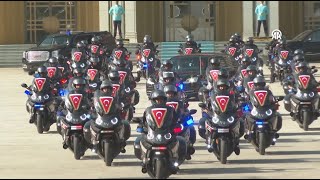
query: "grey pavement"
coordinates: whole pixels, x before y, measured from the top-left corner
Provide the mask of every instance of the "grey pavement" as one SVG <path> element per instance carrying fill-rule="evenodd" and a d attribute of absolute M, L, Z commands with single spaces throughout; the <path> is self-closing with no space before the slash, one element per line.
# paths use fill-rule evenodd
<path fill-rule="evenodd" d="M 32 78 L 20 68 L 0 68 L 0 108 L 1 119 L 0 142 L 0 178 L 101 178 L 149 178 L 148 174 L 142 174 L 139 160 L 135 158 L 133 151 L 133 142 L 138 134 L 135 132 L 136 124 L 132 124 L 132 135 L 126 148 L 127 152 L 116 157 L 111 167 L 106 167 L 103 160 L 89 150 L 81 160 L 75 160 L 71 151 L 62 149 L 62 138 L 56 131 L 55 125 L 52 126 L 49 133 L 38 134 L 35 126 L 28 123 L 29 115 L 25 108 L 25 104 L 27 97 L 24 93 L 24 89 L 19 86 L 24 82 L 30 85 Z M 197 142 L 195 143 L 196 151 L 191 160 L 187 161 L 180 166 L 180 170 L 178 174 L 170 176 L 170 178 L 206 178 L 293 178 L 319 178 L 320 164 L 320 125 L 319 120 L 313 122 L 308 133 L 299 128 L 297 123 L 291 120 L 289 113 L 284 110 L 282 101 L 280 104 L 280 112 L 283 116 L 283 128 L 279 131 L 280 137 L 275 145 L 266 150 L 266 155 L 262 156 L 256 152 L 251 144 L 247 143 L 242 139 L 240 145 L 241 153 L 238 157 L 233 153 L 228 159 L 227 164 L 222 165 L 213 154 L 206 151 L 204 140 L 197 135 Z M 137 112 L 134 117 L 140 117 L 145 109 L 149 104 L 145 91 L 145 82 L 143 79 L 137 86 L 141 98 L 140 102 L 137 106 Z M 280 83 L 275 83 L 270 85 L 271 90 L 277 95 L 282 95 L 283 91 Z M 198 109 L 197 113 L 194 117 L 195 120 L 199 120 L 201 113 L 197 106 L 198 102 L 190 102 L 190 108 Z M 265 68 L 266 77 L 268 77 L 270 71 Z"/>

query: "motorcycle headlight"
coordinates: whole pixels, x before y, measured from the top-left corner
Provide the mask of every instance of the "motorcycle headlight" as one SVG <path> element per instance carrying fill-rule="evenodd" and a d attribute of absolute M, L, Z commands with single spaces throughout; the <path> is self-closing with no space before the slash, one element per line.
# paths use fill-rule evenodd
<path fill-rule="evenodd" d="M 308 94 L 307 93 L 303 93 L 303 97 L 307 98 L 308 96 Z"/>
<path fill-rule="evenodd" d="M 96 119 L 95 123 L 96 121 L 96 124 L 101 125 L 103 121 L 102 120 L 100 116 Z"/>
<path fill-rule="evenodd" d="M 172 136 L 171 133 L 168 133 L 164 135 L 165 139 L 167 139 L 167 140 L 171 139 Z"/>
<path fill-rule="evenodd" d="M 256 57 L 253 57 L 252 60 L 255 61 L 256 61 Z"/>
<path fill-rule="evenodd" d="M 152 62 L 153 62 L 153 58 L 150 58 L 149 61 Z"/>
<path fill-rule="evenodd" d="M 72 68 L 76 68 L 76 64 L 74 63 L 70 66 L 72 66 Z"/>
<path fill-rule="evenodd" d="M 150 132 L 148 132 L 147 137 L 149 139 L 153 139 L 154 138 L 154 134 Z"/>
<path fill-rule="evenodd" d="M 83 63 L 81 63 L 80 67 L 84 68 L 85 66 L 85 64 Z"/>
<path fill-rule="evenodd" d="M 84 121 L 85 119 L 86 121 L 87 116 L 88 115 L 84 114 L 80 116 L 80 119 Z"/>
<path fill-rule="evenodd" d="M 49 99 L 49 95 L 47 93 L 44 97 L 45 100 Z"/>
<path fill-rule="evenodd" d="M 54 50 L 56 51 L 52 51 L 52 57 L 54 57 L 58 58 L 59 56 L 59 50 Z"/>
<path fill-rule="evenodd" d="M 271 114 L 272 116 L 272 111 L 273 110 L 269 109 L 266 111 L 266 115 L 270 116 Z"/>
<path fill-rule="evenodd" d="M 310 92 L 309 95 L 310 97 L 314 97 L 314 92 Z"/>
<path fill-rule="evenodd" d="M 158 133 L 157 138 L 160 142 L 162 138 L 161 134 L 160 133 L 159 135 Z"/>
<path fill-rule="evenodd" d="M 97 83 L 95 83 L 91 84 L 92 87 L 95 88 L 97 87 Z"/>
<path fill-rule="evenodd" d="M 235 60 L 239 60 L 239 57 L 235 57 Z"/>
<path fill-rule="evenodd" d="M 34 92 L 31 97 L 32 100 L 36 100 L 36 94 Z"/>
<path fill-rule="evenodd" d="M 70 113 L 69 112 L 66 116 L 66 120 L 70 121 L 72 118 L 72 117 Z"/>
<path fill-rule="evenodd" d="M 287 64 L 290 65 L 291 63 L 291 61 L 287 61 Z"/>
<path fill-rule="evenodd" d="M 113 125 L 117 124 L 118 122 L 118 118 L 116 117 L 112 119 L 111 122 Z"/>
<path fill-rule="evenodd" d="M 212 117 L 212 122 L 214 123 L 218 123 L 219 119 L 215 117 Z"/>
<path fill-rule="evenodd" d="M 126 93 L 130 92 L 131 88 L 130 90 L 130 87 L 127 87 L 125 90 L 125 92 L 128 92 Z"/>
<path fill-rule="evenodd" d="M 251 115 L 256 116 L 258 113 L 256 109 L 255 108 L 251 111 Z"/>
<path fill-rule="evenodd" d="M 147 84 L 152 84 L 150 85 L 156 84 L 149 78 L 148 77 Z"/>
<path fill-rule="evenodd" d="M 38 98 L 41 102 L 42 100 L 42 96 L 38 96 Z"/>
<path fill-rule="evenodd" d="M 226 120 L 230 123 L 233 123 L 235 119 L 234 118 L 233 116 L 230 117 Z"/>

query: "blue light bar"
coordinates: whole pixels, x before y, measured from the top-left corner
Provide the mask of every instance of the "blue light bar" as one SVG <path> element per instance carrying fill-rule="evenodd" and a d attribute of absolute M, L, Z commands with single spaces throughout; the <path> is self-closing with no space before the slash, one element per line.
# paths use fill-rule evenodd
<path fill-rule="evenodd" d="M 259 125 L 263 125 L 265 123 L 262 121 L 256 121 L 256 124 Z"/>
<path fill-rule="evenodd" d="M 136 129 L 136 132 L 141 133 L 143 132 L 143 128 L 139 127 Z"/>
<path fill-rule="evenodd" d="M 178 86 L 180 90 L 183 90 L 184 88 L 184 84 L 182 83 L 181 82 Z"/>
<path fill-rule="evenodd" d="M 245 103 L 243 107 L 243 111 L 246 112 L 251 112 L 251 110 L 249 104 Z"/>
<path fill-rule="evenodd" d="M 62 96 L 66 95 L 65 94 L 65 91 L 62 89 L 59 90 L 59 95 Z"/>
<path fill-rule="evenodd" d="M 24 93 L 27 95 L 31 95 L 32 94 L 29 90 L 25 90 Z"/>
<path fill-rule="evenodd" d="M 147 64 L 143 64 L 143 69 L 147 69 L 148 65 Z"/>
<path fill-rule="evenodd" d="M 189 119 L 187 122 L 187 125 L 192 125 L 194 123 L 193 119 Z"/>
<path fill-rule="evenodd" d="M 41 107 L 43 105 L 41 104 L 36 104 L 33 106 L 37 109 Z"/>

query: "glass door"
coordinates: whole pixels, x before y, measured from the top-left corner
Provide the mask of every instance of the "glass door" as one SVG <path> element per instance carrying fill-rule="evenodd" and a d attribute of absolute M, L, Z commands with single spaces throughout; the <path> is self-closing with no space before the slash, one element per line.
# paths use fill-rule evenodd
<path fill-rule="evenodd" d="M 165 1 L 165 41 L 185 41 L 186 36 L 191 33 L 196 41 L 202 41 L 215 40 L 215 1 Z"/>
<path fill-rule="evenodd" d="M 26 17 L 25 15 L 26 29 L 26 43 L 37 43 L 44 39 L 48 34 L 56 33 L 60 31 L 64 31 L 68 28 L 71 30 L 75 30 L 76 26 L 76 1 L 25 1 L 25 11 Z"/>

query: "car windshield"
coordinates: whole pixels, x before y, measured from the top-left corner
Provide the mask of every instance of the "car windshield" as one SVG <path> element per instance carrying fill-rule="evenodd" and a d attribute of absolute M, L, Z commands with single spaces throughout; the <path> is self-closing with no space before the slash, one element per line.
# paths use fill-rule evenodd
<path fill-rule="evenodd" d="M 66 36 L 57 36 L 55 37 L 49 36 L 47 37 L 43 40 L 39 46 L 41 47 L 45 46 L 60 45 L 67 45 L 68 37 Z"/>
<path fill-rule="evenodd" d="M 192 75 L 200 75 L 200 70 L 201 68 L 201 73 L 202 75 L 205 74 L 206 66 L 207 68 L 208 60 L 209 56 L 192 56 L 188 55 L 190 56 L 179 56 L 171 58 L 171 59 L 173 63 L 173 71 L 178 73 L 178 75 L 182 77 L 186 77 Z"/>
<path fill-rule="evenodd" d="M 306 31 L 305 31 L 301 33 L 292 39 L 292 40 L 297 41 L 303 40 L 305 36 L 307 36 L 311 31 L 312 30 L 308 30 Z"/>

